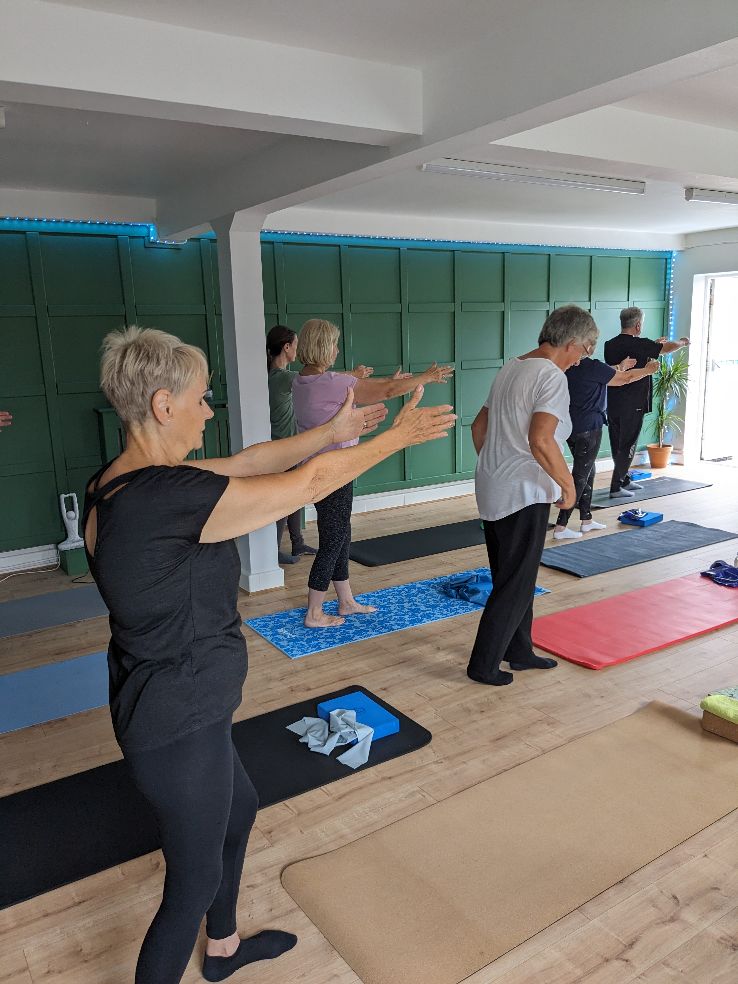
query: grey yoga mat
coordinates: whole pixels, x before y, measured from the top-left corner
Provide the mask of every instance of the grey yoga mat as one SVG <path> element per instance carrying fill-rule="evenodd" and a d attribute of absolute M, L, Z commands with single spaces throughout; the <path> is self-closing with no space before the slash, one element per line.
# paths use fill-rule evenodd
<path fill-rule="evenodd" d="M 668 476 L 662 476 L 637 482 L 643 486 L 642 491 L 637 491 L 633 497 L 610 498 L 609 488 L 599 489 L 594 492 L 592 498 L 592 509 L 601 509 L 619 506 L 623 509 L 629 509 L 631 503 L 697 489 L 708 488 L 710 484 L 689 481 Z"/>
<path fill-rule="evenodd" d="M 83 586 L 6 602 L 0 604 L 0 639 L 107 615 L 108 611 L 95 584 Z"/>
<path fill-rule="evenodd" d="M 583 540 L 544 550 L 541 562 L 543 566 L 561 570 L 582 578 L 623 568 L 736 538 L 738 534 L 718 529 L 703 527 L 697 524 L 674 521 L 667 521 L 650 527 L 630 529 L 589 540 Z"/>

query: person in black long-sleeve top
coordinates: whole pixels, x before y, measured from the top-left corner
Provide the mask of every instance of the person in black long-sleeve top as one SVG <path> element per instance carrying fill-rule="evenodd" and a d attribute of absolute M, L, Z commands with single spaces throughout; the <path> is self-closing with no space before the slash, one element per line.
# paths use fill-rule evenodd
<path fill-rule="evenodd" d="M 208 404 L 208 369 L 203 352 L 162 331 L 133 327 L 107 336 L 103 348 L 101 388 L 126 427 L 125 451 L 93 477 L 87 488 L 83 528 L 90 569 L 110 612 L 111 638 L 108 651 L 111 715 L 115 733 L 135 783 L 154 810 L 167 867 L 162 902 L 145 937 L 136 967 L 135 984 L 178 984 L 190 959 L 202 919 L 206 916 L 207 942 L 202 974 L 210 981 L 222 981 L 250 962 L 279 956 L 298 942 L 294 934 L 270 929 L 242 941 L 236 930 L 236 908 L 247 841 L 257 808 L 257 795 L 231 742 L 231 717 L 241 701 L 248 660 L 237 605 L 240 564 L 234 538 L 273 523 L 303 505 L 326 496 L 401 448 L 443 436 L 456 420 L 449 407 L 418 408 L 421 387 L 384 433 L 355 447 L 311 457 L 327 445 L 350 440 L 374 430 L 387 414 L 383 403 L 354 410 L 350 397 L 329 422 L 296 436 L 252 446 L 227 458 L 185 462 L 188 452 L 201 447 L 205 422 L 214 415 Z"/>
<path fill-rule="evenodd" d="M 612 392 L 608 395 L 608 425 L 614 466 L 611 481 L 610 494 L 611 498 L 631 498 L 640 487 L 630 479 L 629 472 L 642 427 L 644 415 L 652 409 L 652 383 L 649 377 Z M 675 351 L 690 343 L 685 337 L 673 342 L 662 338 L 655 340 L 641 337 L 644 315 L 639 307 L 627 307 L 620 312 L 621 334 L 605 342 L 604 350 L 605 362 L 611 366 L 616 366 L 628 358 L 636 359 L 635 368 L 644 368 L 650 360 Z"/>

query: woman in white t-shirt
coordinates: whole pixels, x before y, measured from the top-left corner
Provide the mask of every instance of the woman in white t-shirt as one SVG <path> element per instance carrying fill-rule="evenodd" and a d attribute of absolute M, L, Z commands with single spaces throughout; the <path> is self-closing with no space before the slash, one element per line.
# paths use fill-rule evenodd
<path fill-rule="evenodd" d="M 553 668 L 557 661 L 534 655 L 531 637 L 535 583 L 546 534 L 551 502 L 566 510 L 575 504 L 575 487 L 563 454 L 563 445 L 571 430 L 566 370 L 593 351 L 599 332 L 589 312 L 570 304 L 555 310 L 545 321 L 540 334 L 538 348 L 506 363 L 496 376 L 486 402 L 472 424 L 472 437 L 478 456 L 475 480 L 477 502 L 484 525 L 493 589 L 482 616 L 466 674 L 476 682 L 498 686 L 513 682 L 513 674 L 500 669 L 500 662 L 507 661 L 513 670 Z"/>

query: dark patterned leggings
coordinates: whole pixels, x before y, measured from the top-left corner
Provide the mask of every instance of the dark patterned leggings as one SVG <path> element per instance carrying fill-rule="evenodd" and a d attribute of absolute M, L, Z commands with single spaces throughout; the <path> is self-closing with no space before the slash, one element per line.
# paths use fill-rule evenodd
<path fill-rule="evenodd" d="M 353 499 L 353 484 L 348 483 L 315 504 L 319 538 L 318 552 L 313 563 L 308 582 L 309 588 L 319 591 L 327 591 L 331 581 L 346 581 L 349 577 L 349 551 L 351 540 L 351 515 Z"/>

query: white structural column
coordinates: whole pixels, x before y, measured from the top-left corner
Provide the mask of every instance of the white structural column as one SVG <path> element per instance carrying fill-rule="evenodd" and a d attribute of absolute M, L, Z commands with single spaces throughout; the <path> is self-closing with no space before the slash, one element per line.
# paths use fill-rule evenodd
<path fill-rule="evenodd" d="M 260 238 L 263 217 L 261 213 L 241 212 L 211 222 L 218 240 L 218 256 L 230 432 L 232 451 L 270 439 L 270 418 L 265 355 L 264 322 Z M 241 561 L 240 586 L 250 592 L 283 586 L 284 574 L 278 564 L 275 526 L 272 524 L 238 539 L 238 548 Z"/>

